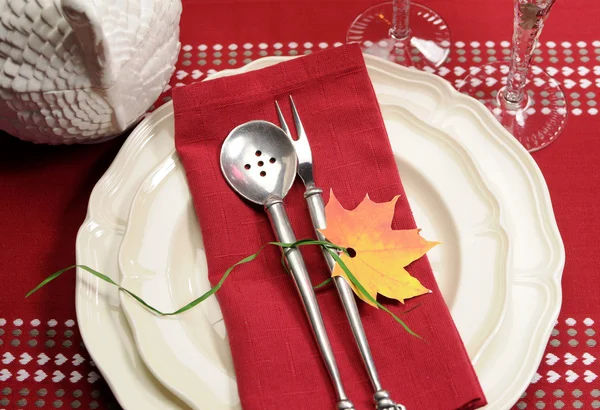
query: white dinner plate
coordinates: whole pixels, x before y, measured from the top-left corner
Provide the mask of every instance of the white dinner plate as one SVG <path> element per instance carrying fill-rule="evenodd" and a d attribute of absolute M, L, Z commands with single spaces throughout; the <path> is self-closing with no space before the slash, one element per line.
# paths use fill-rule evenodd
<path fill-rule="evenodd" d="M 509 296 L 508 248 L 509 238 L 498 220 L 503 213 L 501 205 L 487 188 L 472 159 L 456 141 L 434 128 L 426 125 L 400 107 L 386 104 L 381 109 L 396 160 L 418 227 L 422 228 L 423 236 L 443 243 L 427 253 L 438 283 L 477 372 L 490 377 L 485 367 L 496 351 L 487 348 L 495 337 L 506 337 L 497 333 Z M 121 285 L 135 293 L 162 311 L 174 311 L 210 290 L 204 246 L 182 165 L 174 152 L 146 178 L 132 204 L 128 224 L 119 255 L 119 264 L 123 277 Z M 153 314 L 124 293 L 121 300 L 123 309 L 133 330 L 139 352 L 153 374 L 194 409 L 241 409 L 221 313 L 214 295 L 198 308 L 172 318 L 162 318 Z M 485 395 L 492 401 L 502 393 L 505 385 L 491 385 L 482 379 L 481 384 L 488 387 Z M 174 117 L 165 117 L 164 121 L 172 122 Z"/>
<path fill-rule="evenodd" d="M 560 278 L 564 261 L 564 251 L 554 218 L 546 185 L 539 170 L 529 155 L 493 118 L 478 102 L 459 94 L 440 78 L 421 72 L 406 69 L 373 57 L 364 56 L 380 102 L 395 106 L 406 123 L 412 114 L 439 131 L 439 138 L 459 151 L 455 155 L 472 164 L 488 193 L 487 198 L 503 203 L 494 219 L 506 229 L 508 258 L 506 265 L 510 286 L 505 294 L 511 294 L 496 331 L 489 332 L 477 343 L 471 345 L 470 350 L 486 393 L 498 385 L 498 396 L 493 396 L 488 408 L 509 408 L 526 387 L 536 369 L 560 307 Z M 87 218 L 78 235 L 77 246 L 78 263 L 89 265 L 120 281 L 115 258 L 123 236 L 133 195 L 145 176 L 172 151 L 172 104 L 160 108 L 138 126 L 92 194 Z M 151 409 L 185 408 L 186 404 L 164 389 L 142 364 L 119 306 L 118 292 L 80 269 L 78 273 L 77 302 L 78 320 L 86 346 L 123 407 Z M 433 263 L 451 308 L 462 299 L 457 293 L 451 299 L 440 276 L 444 252 L 451 252 L 441 246 Z M 256 61 L 241 69 L 221 72 L 214 76 L 228 75 L 270 65 L 287 59 L 271 57 Z M 208 310 L 204 315 L 216 337 L 224 337 L 218 331 L 218 312 Z M 426 201 L 412 197 L 418 223 L 425 223 L 427 213 L 419 214 Z M 489 243 L 502 236 L 499 228 L 490 233 L 480 232 L 480 242 Z M 217 368 L 228 369 L 227 356 L 218 351 L 212 356 L 222 360 L 209 363 Z M 227 387 L 219 399 L 235 402 L 235 392 Z M 184 294 L 169 292 L 170 297 L 183 299 Z M 492 304 L 490 312 L 495 313 L 501 304 Z M 489 348 L 496 353 L 488 357 L 484 354 Z M 206 306 L 188 314 L 197 314 L 210 306 Z M 438 197 L 438 201 L 444 206 L 445 197 Z M 431 184 L 431 180 L 424 176 L 422 182 Z M 510 377 L 501 370 L 510 368 Z M 494 207 L 488 203 L 485 213 Z M 414 175 L 419 175 L 418 168 L 413 168 Z M 495 337 L 498 333 L 508 337 Z"/>

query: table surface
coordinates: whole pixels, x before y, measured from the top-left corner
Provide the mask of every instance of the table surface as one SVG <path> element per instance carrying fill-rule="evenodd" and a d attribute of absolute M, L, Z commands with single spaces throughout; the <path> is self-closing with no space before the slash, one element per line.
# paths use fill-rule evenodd
<path fill-rule="evenodd" d="M 102 144 L 86 146 L 36 146 L 5 135 L 0 135 L 0 320 L 0 409 L 68 408 L 115 409 L 119 406 L 86 351 L 77 327 L 74 299 L 75 275 L 68 276 L 27 300 L 23 295 L 50 273 L 75 263 L 75 234 L 84 219 L 90 192 L 120 149 L 127 135 Z M 555 76 L 564 86 L 568 100 L 568 125 L 555 144 L 533 155 L 548 183 L 559 228 L 565 244 L 567 258 L 563 278 L 563 299 L 562 310 L 537 373 L 515 408 L 600 408 L 597 333 L 600 317 L 600 288 L 596 275 L 600 273 L 597 262 L 598 226 L 600 206 L 597 200 L 600 175 L 597 165 L 600 143 L 597 102 L 600 85 L 600 37 L 595 20 L 600 4 L 591 0 L 557 1 L 544 29 L 535 63 Z M 184 0 L 181 27 L 182 48 L 175 73 L 169 84 L 173 87 L 201 80 L 213 70 L 238 67 L 266 55 L 295 55 L 333 46 L 344 41 L 349 22 L 374 1 L 308 0 L 236 0 L 202 1 Z M 448 63 L 435 72 L 453 83 L 472 67 L 493 58 L 502 59 L 508 52 L 512 29 L 512 3 L 507 0 L 485 3 L 478 0 L 423 0 L 445 19 L 452 33 L 453 47 Z M 154 105 L 158 106 L 169 99 L 168 90 Z"/>

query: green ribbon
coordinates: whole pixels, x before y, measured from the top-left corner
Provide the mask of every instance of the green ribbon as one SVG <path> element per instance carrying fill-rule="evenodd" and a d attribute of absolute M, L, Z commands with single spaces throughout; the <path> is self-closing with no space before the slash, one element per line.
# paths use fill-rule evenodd
<path fill-rule="evenodd" d="M 173 316 L 184 312 L 198 305 L 217 292 L 223 285 L 225 281 L 231 273 L 237 266 L 248 263 L 256 259 L 267 245 L 276 246 L 282 249 L 282 257 L 281 261 L 284 268 L 289 272 L 288 268 L 285 261 L 284 249 L 295 248 L 302 246 L 313 245 L 319 245 L 329 252 L 339 265 L 343 269 L 347 276 L 357 289 L 381 309 L 392 316 L 395 321 L 402 325 L 407 332 L 412 335 L 421 338 L 419 335 L 414 332 L 399 318 L 388 309 L 371 296 L 351 272 L 339 256 L 337 250 L 348 254 L 347 249 L 336 245 L 328 241 L 324 241 L 308 239 L 304 239 L 293 243 L 269 242 L 261 247 L 257 252 L 242 259 L 227 269 L 217 284 L 207 292 L 186 305 L 172 312 L 163 312 L 155 308 L 146 302 L 140 297 L 112 280 L 110 277 L 87 266 L 75 264 L 60 270 L 50 275 L 40 283 L 33 289 L 26 294 L 27 298 L 37 291 L 66 272 L 76 268 L 82 269 L 102 280 L 117 287 L 121 291 L 127 294 L 149 310 L 160 316 Z M 319 289 L 329 284 L 333 278 L 329 278 L 314 287 L 314 289 Z M 407 313 L 414 309 L 414 308 L 402 313 Z"/>

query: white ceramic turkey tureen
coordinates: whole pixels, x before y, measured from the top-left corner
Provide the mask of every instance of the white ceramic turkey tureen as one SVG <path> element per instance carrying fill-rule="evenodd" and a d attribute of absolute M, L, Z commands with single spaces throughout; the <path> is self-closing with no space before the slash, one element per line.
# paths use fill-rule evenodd
<path fill-rule="evenodd" d="M 180 48 L 179 38 L 180 0 L 0 0 L 0 129 L 21 139 L 38 143 L 64 144 L 98 142 L 118 135 L 137 122 L 155 101 L 170 79 Z"/>

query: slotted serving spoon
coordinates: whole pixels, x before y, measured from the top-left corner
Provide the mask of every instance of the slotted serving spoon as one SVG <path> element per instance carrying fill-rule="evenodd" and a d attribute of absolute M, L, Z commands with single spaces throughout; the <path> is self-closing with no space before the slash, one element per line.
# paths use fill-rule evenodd
<path fill-rule="evenodd" d="M 247 200 L 264 206 L 278 241 L 292 244 L 296 239 L 283 204 L 283 200 L 294 182 L 297 170 L 297 159 L 295 149 L 285 132 L 272 123 L 257 120 L 243 124 L 232 130 L 223 143 L 221 151 L 220 162 L 222 172 L 225 178 L 234 191 Z M 296 248 L 287 248 L 284 252 L 293 279 L 301 299 L 320 352 L 337 394 L 337 409 L 342 410 L 354 409 L 353 405 L 346 395 L 310 279 L 300 251 Z"/>

